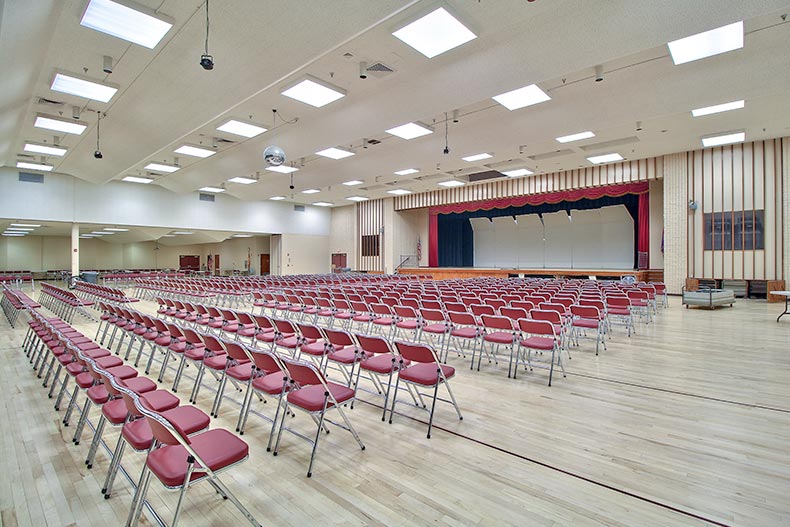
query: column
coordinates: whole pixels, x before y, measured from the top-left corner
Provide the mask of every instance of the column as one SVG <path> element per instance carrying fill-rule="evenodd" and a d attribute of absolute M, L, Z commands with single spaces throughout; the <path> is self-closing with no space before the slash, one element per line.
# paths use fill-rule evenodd
<path fill-rule="evenodd" d="M 680 294 L 688 273 L 687 265 L 688 235 L 687 231 L 688 211 L 688 199 L 687 180 L 688 176 L 687 157 L 685 153 L 664 156 L 664 260 L 664 280 L 669 293 Z"/>
<path fill-rule="evenodd" d="M 80 270 L 79 259 L 79 223 L 73 223 L 71 230 L 71 276 L 75 276 L 79 274 Z"/>

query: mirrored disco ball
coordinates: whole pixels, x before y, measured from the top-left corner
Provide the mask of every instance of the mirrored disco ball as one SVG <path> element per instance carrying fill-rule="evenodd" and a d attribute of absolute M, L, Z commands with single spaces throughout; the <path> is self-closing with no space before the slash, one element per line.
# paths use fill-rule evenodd
<path fill-rule="evenodd" d="M 286 158 L 285 152 L 278 146 L 273 145 L 266 148 L 263 153 L 263 156 L 266 163 L 271 166 L 280 166 L 285 162 Z"/>

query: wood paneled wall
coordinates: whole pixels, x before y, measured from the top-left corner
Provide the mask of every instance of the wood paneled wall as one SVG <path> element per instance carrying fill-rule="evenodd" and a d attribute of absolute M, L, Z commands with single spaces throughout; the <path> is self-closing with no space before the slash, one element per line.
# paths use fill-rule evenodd
<path fill-rule="evenodd" d="M 784 280 L 784 224 L 782 200 L 784 189 L 782 174 L 784 165 L 783 144 L 786 138 L 747 143 L 694 151 L 686 153 L 687 191 L 688 199 L 697 203 L 697 210 L 688 212 L 687 231 L 687 253 L 688 277 L 699 278 L 759 280 Z M 705 213 L 745 212 L 749 214 L 755 210 L 764 210 L 764 250 L 737 250 L 723 247 L 715 250 L 705 247 Z"/>
<path fill-rule="evenodd" d="M 377 199 L 358 203 L 356 206 L 357 220 L 357 234 L 359 238 L 356 244 L 358 269 L 369 271 L 384 271 L 385 246 L 384 243 L 385 232 L 384 228 L 385 224 L 385 199 Z M 378 256 L 363 256 L 361 238 L 369 235 L 379 235 L 379 247 Z"/>
<path fill-rule="evenodd" d="M 663 157 L 658 157 L 552 173 L 502 180 L 504 179 L 478 184 L 471 184 L 460 187 L 394 197 L 395 211 L 402 210 L 515 196 L 536 194 L 606 185 L 658 179 L 663 176 Z"/>

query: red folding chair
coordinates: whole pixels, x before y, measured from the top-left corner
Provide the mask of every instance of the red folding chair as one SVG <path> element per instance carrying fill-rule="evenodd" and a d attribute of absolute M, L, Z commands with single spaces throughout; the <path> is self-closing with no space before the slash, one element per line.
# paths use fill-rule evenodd
<path fill-rule="evenodd" d="M 565 373 L 560 351 L 560 343 L 552 323 L 544 320 L 538 320 L 522 319 L 518 321 L 518 326 L 523 336 L 519 341 L 519 355 L 521 355 L 522 350 L 526 350 L 526 365 L 531 371 L 533 367 L 530 353 L 534 350 L 541 352 L 551 352 L 549 368 L 549 373 L 548 386 L 551 386 L 555 360 L 561 368 L 564 378 Z M 514 372 L 514 378 L 515 378 L 518 368 L 518 360 Z"/>
<path fill-rule="evenodd" d="M 599 355 L 599 345 L 602 343 L 606 351 L 605 332 L 605 323 L 601 316 L 599 309 L 593 306 L 573 305 L 569 307 L 573 317 L 571 324 L 571 332 L 570 337 L 578 347 L 578 341 L 580 334 L 586 339 L 586 330 L 594 330 L 596 333 L 595 337 L 596 347 L 596 355 Z"/>
<path fill-rule="evenodd" d="M 409 361 L 393 352 L 387 339 L 379 336 L 356 334 L 356 338 L 363 353 L 364 357 L 359 364 L 355 384 L 355 391 L 359 390 L 359 381 L 363 370 L 367 373 L 379 395 L 384 395 L 382 421 L 384 421 L 389 403 L 391 383 L 393 375 L 409 365 Z M 386 388 L 382 384 L 381 377 L 387 377 Z"/>
<path fill-rule="evenodd" d="M 502 316 L 482 315 L 481 320 L 485 332 L 483 336 L 478 362 L 477 369 L 479 372 L 483 354 L 486 353 L 489 358 L 489 364 L 492 356 L 496 364 L 498 364 L 497 355 L 500 346 L 504 345 L 508 347 L 510 351 L 508 377 L 511 377 L 511 371 L 513 363 L 515 351 L 515 344 L 518 338 L 518 332 L 516 328 L 516 322 L 508 317 Z M 485 343 L 489 343 L 492 347 L 491 354 L 486 351 Z M 474 354 L 471 360 L 474 361 Z"/>

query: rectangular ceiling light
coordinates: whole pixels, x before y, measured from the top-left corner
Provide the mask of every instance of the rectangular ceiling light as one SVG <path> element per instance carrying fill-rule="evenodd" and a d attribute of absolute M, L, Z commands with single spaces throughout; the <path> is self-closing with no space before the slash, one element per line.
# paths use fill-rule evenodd
<path fill-rule="evenodd" d="M 105 228 L 102 230 L 106 231 L 115 232 L 128 232 L 129 229 L 121 228 Z"/>
<path fill-rule="evenodd" d="M 9 227 L 5 230 L 7 231 L 14 232 L 30 232 L 35 230 L 35 228 L 29 227 Z"/>
<path fill-rule="evenodd" d="M 292 98 L 315 107 L 322 107 L 345 96 L 346 92 L 340 88 L 336 87 L 312 77 L 309 76 L 293 86 L 281 92 L 282 95 Z"/>
<path fill-rule="evenodd" d="M 439 8 L 391 34 L 427 57 L 432 58 L 472 40 L 478 37 L 475 34 L 443 8 Z"/>
<path fill-rule="evenodd" d="M 248 138 L 251 138 L 261 134 L 267 131 L 267 129 L 254 124 L 233 119 L 232 119 L 216 128 L 216 130 L 235 135 L 237 135 Z"/>
<path fill-rule="evenodd" d="M 387 193 L 395 195 L 404 195 L 411 194 L 412 192 L 408 190 L 404 189 L 395 189 L 387 191 Z"/>
<path fill-rule="evenodd" d="M 740 100 L 702 108 L 694 109 L 691 112 L 693 117 L 698 117 L 718 113 L 739 109 L 744 108 L 745 104 L 745 100 Z"/>
<path fill-rule="evenodd" d="M 133 176 L 127 176 L 123 178 L 122 177 L 122 181 L 136 183 L 144 184 L 148 184 L 155 180 L 149 178 Z"/>
<path fill-rule="evenodd" d="M 205 186 L 207 187 L 202 187 L 198 190 L 202 192 L 219 193 L 225 192 L 225 189 L 217 187 Z"/>
<path fill-rule="evenodd" d="M 286 174 L 300 170 L 297 168 L 284 165 L 280 165 L 278 166 L 271 166 L 266 168 L 266 170 Z"/>
<path fill-rule="evenodd" d="M 36 143 L 31 143 L 29 142 L 24 144 L 24 151 L 56 156 L 60 157 L 64 156 L 67 152 L 66 148 L 59 147 Z"/>
<path fill-rule="evenodd" d="M 400 137 L 407 140 L 419 137 L 433 133 L 433 130 L 422 124 L 413 122 L 402 125 L 386 130 L 387 133 Z"/>
<path fill-rule="evenodd" d="M 369 198 L 361 196 L 352 196 L 346 198 L 347 200 L 357 202 L 361 202 L 369 200 Z"/>
<path fill-rule="evenodd" d="M 492 97 L 495 101 L 504 106 L 511 111 L 550 100 L 551 98 L 536 85 L 533 84 Z"/>
<path fill-rule="evenodd" d="M 337 160 L 341 159 L 355 155 L 353 152 L 347 151 L 339 148 L 332 147 L 314 153 L 321 156 Z"/>
<path fill-rule="evenodd" d="M 462 159 L 467 162 L 474 162 L 494 157 L 491 154 L 487 153 L 479 153 L 481 154 L 470 155 L 472 156 L 463 157 Z"/>
<path fill-rule="evenodd" d="M 191 235 L 194 233 L 191 231 L 172 231 L 171 235 Z"/>
<path fill-rule="evenodd" d="M 109 233 L 100 232 L 102 231 L 94 231 L 89 234 L 96 236 L 102 236 Z"/>
<path fill-rule="evenodd" d="M 115 94 L 118 90 L 117 88 L 62 73 L 56 73 L 51 85 L 51 90 L 105 103 L 109 101 Z"/>
<path fill-rule="evenodd" d="M 568 135 L 567 136 L 557 137 L 556 140 L 561 143 L 567 143 L 590 138 L 595 137 L 594 133 L 590 131 L 586 131 L 580 133 Z"/>
<path fill-rule="evenodd" d="M 25 228 L 37 228 L 42 226 L 39 224 L 31 224 L 17 223 L 13 223 L 9 225 L 12 227 Z"/>
<path fill-rule="evenodd" d="M 210 157 L 216 153 L 216 151 L 200 147 L 189 145 L 183 145 L 174 151 L 175 153 L 182 154 L 195 157 L 204 158 Z"/>
<path fill-rule="evenodd" d="M 533 172 L 524 168 L 519 169 L 500 172 L 507 177 L 518 177 L 535 174 Z"/>
<path fill-rule="evenodd" d="M 63 119 L 51 116 L 47 116 L 42 114 L 38 114 L 34 123 L 34 127 L 66 133 L 78 135 L 82 134 L 88 126 L 87 123 L 80 121 Z"/>
<path fill-rule="evenodd" d="M 164 238 L 167 237 L 165 238 L 175 237 L 175 235 L 173 234 L 165 234 L 160 237 Z"/>
<path fill-rule="evenodd" d="M 314 202 L 313 205 L 315 206 L 326 207 L 333 206 L 333 203 L 320 201 L 318 202 Z"/>
<path fill-rule="evenodd" d="M 363 183 L 363 181 L 359 180 L 353 180 L 349 181 L 343 182 L 344 185 L 349 186 L 353 186 L 358 185 Z"/>
<path fill-rule="evenodd" d="M 670 42 L 668 44 L 669 50 L 675 65 L 686 63 L 742 48 L 744 40 L 743 20 L 739 22 Z"/>
<path fill-rule="evenodd" d="M 257 180 L 255 179 L 250 178 L 246 177 L 235 177 L 230 179 L 229 178 L 228 182 L 242 184 L 247 185 L 252 184 L 257 182 Z"/>
<path fill-rule="evenodd" d="M 619 153 L 613 153 L 609 154 L 602 155 L 589 157 L 587 158 L 591 163 L 596 164 L 607 163 L 609 162 L 620 161 L 624 159 Z"/>
<path fill-rule="evenodd" d="M 231 236 L 234 238 L 250 238 L 254 236 L 251 234 L 235 234 Z"/>
<path fill-rule="evenodd" d="M 5 232 L 1 235 L 3 236 L 12 237 L 24 237 L 25 235 L 26 234 L 16 233 Z"/>
<path fill-rule="evenodd" d="M 276 200 L 274 201 L 284 200 L 286 199 L 285 196 L 274 196 L 269 199 L 271 200 Z"/>
<path fill-rule="evenodd" d="M 309 194 L 319 193 L 321 191 L 317 189 L 308 189 L 303 191 L 302 192 L 302 193 Z"/>
<path fill-rule="evenodd" d="M 745 142 L 745 132 L 742 131 L 738 132 L 734 132 L 701 138 L 704 147 L 711 147 L 735 143 Z"/>
<path fill-rule="evenodd" d="M 153 49 L 173 26 L 171 22 L 141 11 L 145 8 L 133 8 L 112 0 L 91 0 L 88 5 L 80 21 L 80 25 L 148 48 Z"/>
<path fill-rule="evenodd" d="M 446 180 L 448 181 L 439 182 L 438 184 L 439 186 L 448 187 L 455 187 L 464 186 L 465 184 L 464 182 L 457 180 Z"/>
<path fill-rule="evenodd" d="M 21 162 L 17 162 L 15 167 L 25 169 L 45 171 L 47 172 L 52 171 L 54 167 L 50 165 L 43 164 L 37 163 Z"/>
<path fill-rule="evenodd" d="M 419 172 L 419 170 L 418 169 L 408 168 L 410 169 L 406 169 L 394 172 L 395 175 L 404 176 L 414 174 Z"/>
<path fill-rule="evenodd" d="M 178 166 L 161 164 L 159 163 L 150 163 L 144 167 L 145 169 L 157 172 L 168 173 L 173 173 L 181 168 Z"/>

